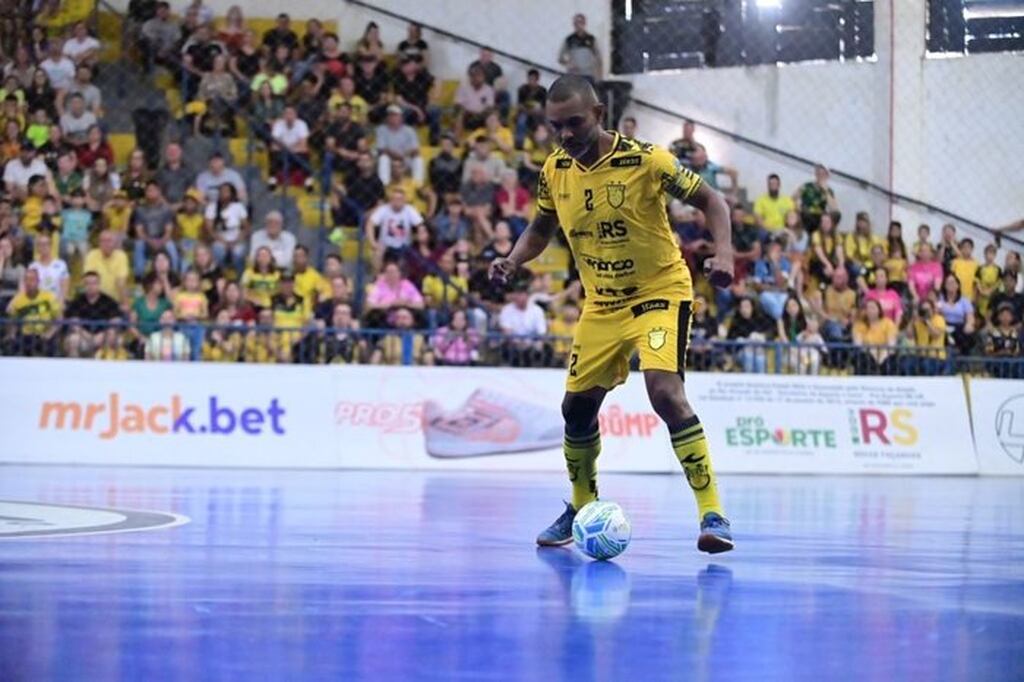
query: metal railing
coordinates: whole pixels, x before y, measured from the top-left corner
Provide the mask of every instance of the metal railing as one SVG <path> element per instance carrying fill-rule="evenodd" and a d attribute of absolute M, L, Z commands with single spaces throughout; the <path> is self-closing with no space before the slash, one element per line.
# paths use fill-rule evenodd
<path fill-rule="evenodd" d="M 122 321 L 38 320 L 0 319 L 0 356 L 65 357 L 129 360 L 320 364 L 455 365 L 525 367 L 567 367 L 573 339 L 556 336 L 514 336 L 473 326 L 457 333 L 446 327 L 402 329 L 370 328 L 335 329 L 315 320 L 300 327 L 281 327 L 242 322 L 221 325 L 195 322 L 141 325 Z M 813 375 L 940 376 L 959 374 L 984 375 L 1000 378 L 1024 378 L 1024 357 L 959 355 L 953 347 L 865 346 L 848 343 L 811 344 L 712 340 L 692 342 L 687 353 L 686 369 L 697 371 Z M 640 369 L 636 356 L 630 367 Z"/>

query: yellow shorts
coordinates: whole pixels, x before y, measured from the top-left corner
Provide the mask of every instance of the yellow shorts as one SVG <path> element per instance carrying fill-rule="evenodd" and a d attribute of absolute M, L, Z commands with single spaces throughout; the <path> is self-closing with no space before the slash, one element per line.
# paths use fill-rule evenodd
<path fill-rule="evenodd" d="M 602 387 L 609 390 L 626 381 L 629 371 L 629 361 L 634 351 L 639 352 L 640 370 L 661 370 L 683 374 L 691 319 L 692 299 L 676 297 L 651 297 L 615 311 L 599 311 L 585 310 L 575 330 L 566 386 L 568 392 L 580 392 L 596 387 Z"/>

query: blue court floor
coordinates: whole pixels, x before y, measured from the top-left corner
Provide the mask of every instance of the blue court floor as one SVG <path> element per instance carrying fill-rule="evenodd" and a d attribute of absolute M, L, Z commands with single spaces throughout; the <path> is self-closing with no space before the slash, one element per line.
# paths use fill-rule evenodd
<path fill-rule="evenodd" d="M 635 526 L 631 548 L 614 563 L 594 563 L 569 549 L 537 550 L 533 536 L 559 513 L 566 486 L 561 474 L 457 474 L 24 467 L 0 466 L 0 500 L 173 512 L 192 519 L 177 527 L 105 535 L 0 539 L 0 681 L 5 682 L 141 680 L 537 680 L 760 680 L 1024 680 L 1024 482 L 1010 479 L 925 478 L 723 477 L 721 488 L 737 541 L 737 551 L 712 558 L 697 553 L 694 502 L 681 476 L 603 476 L 602 496 L 621 503 Z M 8 525 L 32 522 L 8 515 Z"/>

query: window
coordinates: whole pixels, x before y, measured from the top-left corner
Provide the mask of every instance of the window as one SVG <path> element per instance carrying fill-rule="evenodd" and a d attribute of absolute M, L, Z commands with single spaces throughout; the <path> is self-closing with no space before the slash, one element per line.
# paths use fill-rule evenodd
<path fill-rule="evenodd" d="M 1024 51 L 1024 0 L 928 0 L 927 51 L 932 54 L 968 54 L 994 52 Z"/>
<path fill-rule="evenodd" d="M 819 60 L 842 60 L 867 58 L 874 55 L 873 0 L 613 0 L 612 68 L 615 73 L 626 74 L 675 69 L 785 63 Z"/>

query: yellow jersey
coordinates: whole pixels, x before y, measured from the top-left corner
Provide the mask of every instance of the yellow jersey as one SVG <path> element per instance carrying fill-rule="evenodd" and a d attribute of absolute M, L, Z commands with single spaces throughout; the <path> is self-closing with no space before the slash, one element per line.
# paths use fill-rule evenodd
<path fill-rule="evenodd" d="M 665 194 L 683 201 L 691 199 L 702 184 L 701 177 L 685 168 L 667 149 L 625 138 L 614 132 L 614 140 L 610 151 L 587 169 L 559 148 L 547 158 L 538 181 L 537 204 L 539 210 L 557 217 L 571 249 L 586 293 L 586 308 L 593 310 L 615 310 L 640 299 L 654 295 L 692 299 L 692 280 L 667 218 Z"/>
<path fill-rule="evenodd" d="M 49 328 L 51 322 L 61 317 L 61 305 L 52 292 L 39 290 L 33 298 L 23 291 L 18 292 L 10 302 L 10 314 L 22 323 L 21 333 L 31 336 L 44 334 Z"/>
<path fill-rule="evenodd" d="M 312 314 L 313 309 L 320 300 L 328 300 L 331 296 L 331 290 L 329 282 L 314 267 L 307 267 L 303 272 L 294 272 L 294 292 L 304 301 L 307 314 Z"/>
<path fill-rule="evenodd" d="M 260 308 L 270 308 L 272 297 L 277 291 L 281 273 L 275 270 L 268 273 L 258 272 L 250 266 L 242 275 L 241 284 L 246 293 L 247 300 Z"/>
<path fill-rule="evenodd" d="M 980 267 L 978 262 L 972 259 L 965 259 L 957 256 L 952 262 L 950 266 L 951 272 L 955 275 L 959 282 L 961 287 L 961 294 L 973 302 L 975 298 L 975 288 L 976 278 Z"/>
<path fill-rule="evenodd" d="M 182 211 L 176 214 L 175 219 L 176 226 L 178 230 L 179 238 L 197 241 L 202 237 L 202 231 L 204 226 L 205 218 L 202 213 L 189 213 Z"/>

